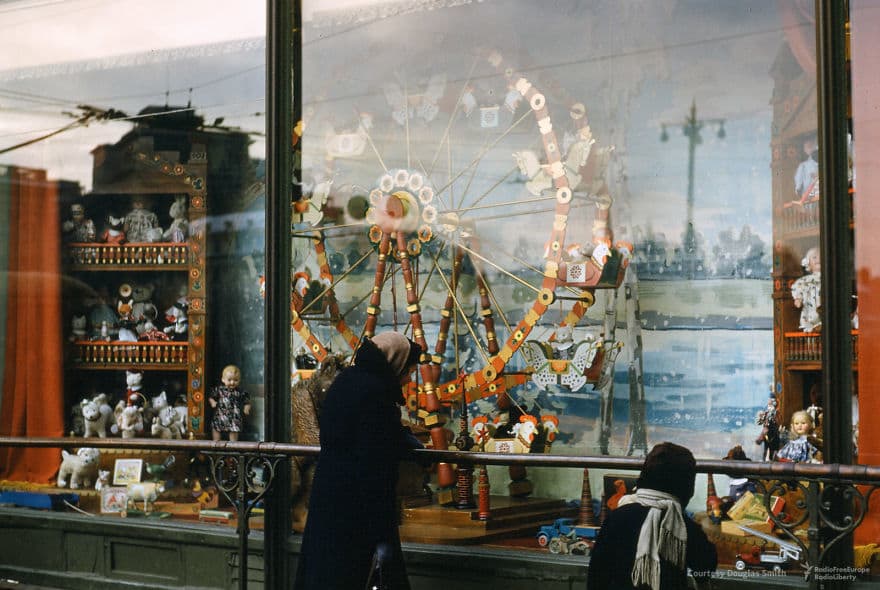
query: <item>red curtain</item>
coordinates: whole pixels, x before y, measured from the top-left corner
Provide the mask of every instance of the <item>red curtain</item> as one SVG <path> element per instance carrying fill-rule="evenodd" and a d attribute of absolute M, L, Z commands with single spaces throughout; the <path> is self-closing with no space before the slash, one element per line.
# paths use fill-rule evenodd
<path fill-rule="evenodd" d="M 19 168 L 9 168 L 10 184 L 8 291 L 6 337 L 2 403 L 0 407 L 0 434 L 11 436 L 44 437 L 59 437 L 64 435 L 61 298 L 60 227 L 57 183 L 47 180 L 45 171 Z M 0 479 L 49 483 L 57 472 L 61 457 L 59 449 L 0 448 Z"/>

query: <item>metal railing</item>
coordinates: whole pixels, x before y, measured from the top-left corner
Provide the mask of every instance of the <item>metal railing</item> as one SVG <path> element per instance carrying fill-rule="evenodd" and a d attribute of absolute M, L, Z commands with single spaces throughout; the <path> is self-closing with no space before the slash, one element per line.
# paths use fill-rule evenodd
<path fill-rule="evenodd" d="M 829 588 L 839 586 L 834 583 L 824 583 L 816 573 L 831 567 L 852 567 L 852 563 L 830 563 L 828 550 L 849 538 L 868 513 L 871 496 L 880 485 L 880 466 L 715 460 L 697 460 L 697 472 L 750 478 L 762 492 L 766 510 L 776 528 L 802 549 L 809 588 Z M 256 504 L 269 494 L 280 470 L 286 468 L 289 457 L 319 455 L 320 447 L 281 443 L 146 439 L 0 437 L 0 447 L 83 447 L 176 452 L 202 452 L 210 458 L 212 476 L 218 488 L 237 513 L 239 563 L 246 563 L 248 553 L 249 519 Z M 641 470 L 642 458 L 599 456 L 571 456 L 536 454 L 507 454 L 419 449 L 410 452 L 410 458 L 422 464 L 445 463 L 472 466 L 492 465 L 534 467 Z M 804 498 L 798 501 L 798 515 L 792 519 L 784 513 L 776 514 L 770 509 L 771 497 L 794 490 Z M 806 525 L 807 541 L 802 540 L 794 531 Z M 240 574 L 239 587 L 246 590 L 248 576 Z"/>

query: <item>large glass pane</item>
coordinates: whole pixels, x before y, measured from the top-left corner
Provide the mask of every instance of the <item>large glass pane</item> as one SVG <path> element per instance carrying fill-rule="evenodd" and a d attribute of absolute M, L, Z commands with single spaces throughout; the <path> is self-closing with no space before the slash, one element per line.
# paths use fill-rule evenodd
<path fill-rule="evenodd" d="M 565 454 L 643 455 L 653 444 L 667 439 L 690 447 L 699 458 L 723 458 L 737 445 L 752 459 L 770 458 L 785 442 L 786 428 L 794 412 L 808 408 L 818 421 L 821 411 L 818 278 L 819 206 L 813 5 L 801 2 L 471 2 L 304 2 L 303 119 L 298 143 L 303 199 L 293 204 L 294 368 L 306 370 L 332 353 L 350 354 L 362 335 L 394 328 L 422 342 L 431 361 L 406 393 L 410 420 L 423 425 L 436 448 L 470 430 L 484 448 Z M 490 469 L 493 492 L 580 499 L 581 473 L 517 473 Z M 433 482 L 438 490 L 451 483 L 442 471 Z M 593 496 L 600 496 L 601 474 L 593 474 Z M 705 482 L 700 482 L 695 506 L 705 500 Z M 489 438 L 473 431 L 488 424 Z M 715 483 L 726 493 L 726 478 Z"/>
<path fill-rule="evenodd" d="M 859 333 L 857 392 L 853 408 L 855 454 L 857 462 L 865 464 L 877 464 L 880 460 L 880 425 L 877 421 L 880 398 L 877 389 L 878 377 L 875 359 L 880 331 L 876 323 L 879 319 L 877 293 L 874 289 L 880 265 L 877 255 L 876 217 L 872 205 L 880 179 L 878 175 L 878 159 L 880 155 L 877 150 L 880 125 L 876 110 L 876 97 L 879 90 L 876 61 L 871 58 L 875 52 L 877 35 L 880 31 L 880 9 L 871 2 L 851 1 L 850 5 L 851 41 L 852 101 L 851 122 L 852 128 L 851 179 L 854 191 L 853 196 L 857 305 L 854 321 Z M 880 507 L 875 498 L 871 503 L 871 512 L 865 523 L 856 532 L 856 544 L 873 543 L 880 533 Z"/>
<path fill-rule="evenodd" d="M 71 2 L 8 1 L 0 3 L 0 166 L 2 281 L 2 433 L 15 435 L 206 438 L 218 424 L 224 436 L 261 439 L 263 396 L 262 301 L 265 131 L 265 14 L 263 6 L 234 2 Z M 54 481 L 61 458 L 56 449 L 45 452 L 12 452 L 0 464 L 0 479 L 25 480 L 75 487 L 65 471 Z M 225 415 L 221 375 L 228 364 L 241 368 L 239 389 L 249 393 L 249 402 L 239 399 L 234 419 L 212 425 L 211 419 Z M 115 453 L 104 453 L 99 463 L 116 485 L 142 477 L 140 470 L 114 479 Z M 194 484 L 196 478 L 181 455 L 166 479 Z M 132 454 L 147 464 L 164 464 L 168 453 Z M 84 509 L 98 511 L 95 490 L 83 489 Z M 188 489 L 177 485 L 163 499 L 190 498 Z M 92 489 L 94 473 L 78 485 Z M 215 398 L 221 402 L 216 412 L 210 411 Z M 253 409 L 240 420 L 236 412 Z"/>

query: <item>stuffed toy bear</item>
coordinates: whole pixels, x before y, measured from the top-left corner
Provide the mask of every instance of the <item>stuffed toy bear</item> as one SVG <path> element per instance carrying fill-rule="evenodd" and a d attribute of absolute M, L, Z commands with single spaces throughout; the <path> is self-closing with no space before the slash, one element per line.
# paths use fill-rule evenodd
<path fill-rule="evenodd" d="M 158 317 L 158 310 L 152 300 L 153 295 L 156 287 L 151 283 L 135 283 L 131 285 L 131 295 L 132 307 L 131 312 L 132 318 L 136 325 L 136 331 L 139 337 L 145 332 L 147 322 L 154 324 Z"/>
<path fill-rule="evenodd" d="M 168 229 L 164 232 L 163 236 L 166 241 L 178 243 L 186 243 L 189 232 L 189 223 L 187 218 L 186 195 L 178 195 L 175 199 L 170 208 L 169 212 L 172 222 Z"/>
<path fill-rule="evenodd" d="M 89 487 L 97 479 L 100 454 L 99 450 L 94 448 L 80 448 L 75 455 L 62 449 L 62 461 L 57 480 L 57 487 L 67 487 L 69 477 L 69 487 L 74 490 L 83 487 Z"/>

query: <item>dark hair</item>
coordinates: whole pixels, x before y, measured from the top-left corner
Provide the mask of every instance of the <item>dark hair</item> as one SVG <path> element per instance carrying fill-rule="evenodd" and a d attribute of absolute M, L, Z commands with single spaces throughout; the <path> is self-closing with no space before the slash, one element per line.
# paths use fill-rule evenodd
<path fill-rule="evenodd" d="M 668 442 L 656 444 L 646 457 L 637 482 L 637 488 L 648 488 L 668 493 L 677 497 L 683 505 L 687 505 L 694 493 L 696 470 L 696 461 L 691 451 L 684 447 Z"/>

